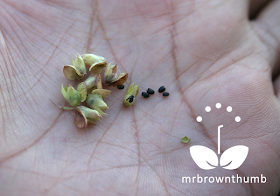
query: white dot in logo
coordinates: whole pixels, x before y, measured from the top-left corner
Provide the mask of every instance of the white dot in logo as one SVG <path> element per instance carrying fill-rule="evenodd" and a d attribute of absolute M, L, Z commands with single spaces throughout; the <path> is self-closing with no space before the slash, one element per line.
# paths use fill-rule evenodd
<path fill-rule="evenodd" d="M 240 122 L 241 120 L 242 119 L 238 116 L 236 116 L 235 119 L 236 122 Z"/>
<path fill-rule="evenodd" d="M 232 111 L 232 107 L 230 106 L 228 106 L 227 109 L 228 112 L 231 112 Z"/>
<path fill-rule="evenodd" d="M 200 116 L 199 116 L 196 118 L 197 122 L 201 122 L 202 121 L 202 117 Z"/>
<path fill-rule="evenodd" d="M 209 106 L 205 107 L 205 111 L 208 112 L 212 111 L 211 110 L 211 108 L 212 107 Z"/>
<path fill-rule="evenodd" d="M 217 103 L 216 106 L 217 109 L 220 109 L 221 107 L 221 103 Z"/>

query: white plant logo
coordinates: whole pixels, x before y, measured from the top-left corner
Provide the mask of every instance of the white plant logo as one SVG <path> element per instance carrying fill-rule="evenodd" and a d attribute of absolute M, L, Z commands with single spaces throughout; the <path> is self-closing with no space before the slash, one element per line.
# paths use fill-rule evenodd
<path fill-rule="evenodd" d="M 242 164 L 245 160 L 247 156 L 249 149 L 247 146 L 241 145 L 236 145 L 223 152 L 220 158 L 220 166 L 225 169 L 231 170 L 236 169 L 242 165 Z M 218 157 L 214 151 L 204 146 L 199 145 L 195 145 L 195 146 L 190 147 L 190 153 L 192 158 L 197 165 L 202 169 L 208 170 L 216 168 L 218 165 Z M 223 125 L 219 125 L 218 128 L 218 154 L 220 154 L 220 132 Z M 208 106 L 205 108 L 206 112 L 210 112 L 212 108 Z M 198 116 L 196 120 L 200 123 L 202 121 L 202 117 Z M 241 118 L 238 116 L 236 116 L 235 119 L 236 122 L 240 122 Z M 215 108 L 220 109 L 221 108 L 221 104 L 217 103 Z M 232 111 L 232 107 L 228 106 L 226 111 L 231 112 Z"/>

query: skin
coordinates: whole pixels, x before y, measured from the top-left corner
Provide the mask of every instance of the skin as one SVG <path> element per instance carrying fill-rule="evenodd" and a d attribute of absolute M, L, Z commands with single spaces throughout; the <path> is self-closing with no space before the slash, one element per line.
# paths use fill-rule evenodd
<path fill-rule="evenodd" d="M 0 185 L 1 195 L 143 195 L 275 195 L 279 194 L 280 174 L 280 101 L 280 80 L 278 76 L 280 39 L 279 2 L 234 0 L 164 1 L 160 0 L 122 1 L 76 1 L 72 0 L 50 1 L 24 1 L 6 0 L 0 2 L 0 125 Z M 77 53 L 92 53 L 104 56 L 107 60 L 118 64 L 118 73 L 128 72 L 129 76 L 124 90 L 105 86 L 113 92 L 105 100 L 110 108 L 102 121 L 83 130 L 76 128 L 74 124 L 74 111 L 62 111 L 52 104 L 51 100 L 56 103 L 66 105 L 60 91 L 61 83 L 77 85 L 65 79 L 62 70 L 64 65 L 69 65 Z M 226 170 L 219 167 L 212 170 L 201 170 L 191 158 L 189 148 L 194 145 L 203 145 L 217 153 L 217 129 L 218 125 L 223 125 L 221 132 L 221 153 L 234 145 L 246 145 L 250 150 L 244 163 L 237 170 Z M 216 184 L 207 183 L 181 184 L 182 176 L 197 176 L 203 176 L 259 176 L 263 174 L 267 179 L 266 183 L 239 184 L 235 183 Z M 121 105 L 128 86 L 133 82 L 139 85 L 140 91 L 133 106 L 125 108 Z M 156 91 L 163 84 L 171 96 L 163 98 L 158 91 L 145 100 L 139 95 L 149 87 Z M 192 139 L 188 145 L 180 142 L 183 135 Z M 204 118 L 199 124 L 195 118 L 200 115 Z M 232 106 L 232 113 L 226 112 L 226 106 Z M 214 107 L 217 102 L 223 105 L 219 110 Z M 212 108 L 210 113 L 205 112 L 206 105 Z M 235 116 L 242 117 L 239 123 L 234 121 Z"/>

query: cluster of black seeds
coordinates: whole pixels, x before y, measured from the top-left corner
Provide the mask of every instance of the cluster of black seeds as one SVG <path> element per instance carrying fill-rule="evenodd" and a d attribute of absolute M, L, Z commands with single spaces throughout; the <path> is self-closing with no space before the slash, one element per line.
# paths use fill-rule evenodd
<path fill-rule="evenodd" d="M 155 91 L 153 89 L 149 88 L 148 88 L 146 92 L 142 92 L 142 96 L 145 98 L 147 98 L 151 95 L 155 93 Z M 159 93 L 163 93 L 164 91 L 163 96 L 166 97 L 164 96 L 169 96 L 169 93 L 168 92 L 164 92 L 166 90 L 167 89 L 163 86 L 161 86 L 158 90 Z"/>
<path fill-rule="evenodd" d="M 158 90 L 159 93 L 162 93 L 163 91 L 163 96 L 165 97 L 170 95 L 169 94 L 168 92 L 164 92 L 166 89 L 164 86 L 161 86 Z"/>

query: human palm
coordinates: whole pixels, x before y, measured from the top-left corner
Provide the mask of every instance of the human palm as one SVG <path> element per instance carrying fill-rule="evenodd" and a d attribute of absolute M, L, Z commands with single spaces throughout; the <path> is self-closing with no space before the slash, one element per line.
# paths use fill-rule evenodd
<path fill-rule="evenodd" d="M 277 195 L 279 188 L 280 147 L 279 143 L 280 111 L 278 92 L 280 85 L 271 81 L 271 75 L 277 73 L 275 67 L 279 38 L 271 27 L 277 22 L 269 19 L 270 8 L 259 21 L 251 22 L 247 19 L 247 1 L 200 1 L 175 1 L 171 2 L 159 1 L 32 1 L 0 1 L 0 8 L 1 93 L 0 178 L 1 195 L 182 195 Z M 156 90 L 164 84 L 171 96 L 165 97 L 157 93 L 144 100 L 139 94 L 134 105 L 128 108 L 121 106 L 125 91 L 109 87 L 111 95 L 105 100 L 109 107 L 102 121 L 83 130 L 77 129 L 73 123 L 74 113 L 58 109 L 51 102 L 66 104 L 60 92 L 61 83 L 69 84 L 62 71 L 63 66 L 70 64 L 77 53 L 94 53 L 105 57 L 107 61 L 117 63 L 119 72 L 127 72 L 130 76 L 125 84 L 126 88 L 133 82 L 139 85 L 140 93 L 150 87 Z M 240 168 L 233 170 L 218 168 L 211 170 L 201 170 L 190 157 L 189 147 L 195 145 L 206 146 L 217 152 L 217 128 L 221 123 L 221 152 L 235 145 L 245 145 L 249 147 L 248 157 Z M 218 184 L 214 183 L 190 184 L 181 184 L 182 176 L 197 176 L 203 176 L 257 176 L 264 175 L 268 178 L 266 184 Z M 191 137 L 191 141 L 188 145 L 179 142 L 183 136 Z M 205 113 L 205 106 L 211 106 L 211 113 Z M 232 106 L 233 110 L 230 114 L 226 110 L 226 106 Z M 203 117 L 201 124 L 196 121 L 197 115 Z M 214 107 L 217 102 L 223 105 L 219 110 Z M 239 123 L 234 121 L 235 116 L 242 117 Z"/>

